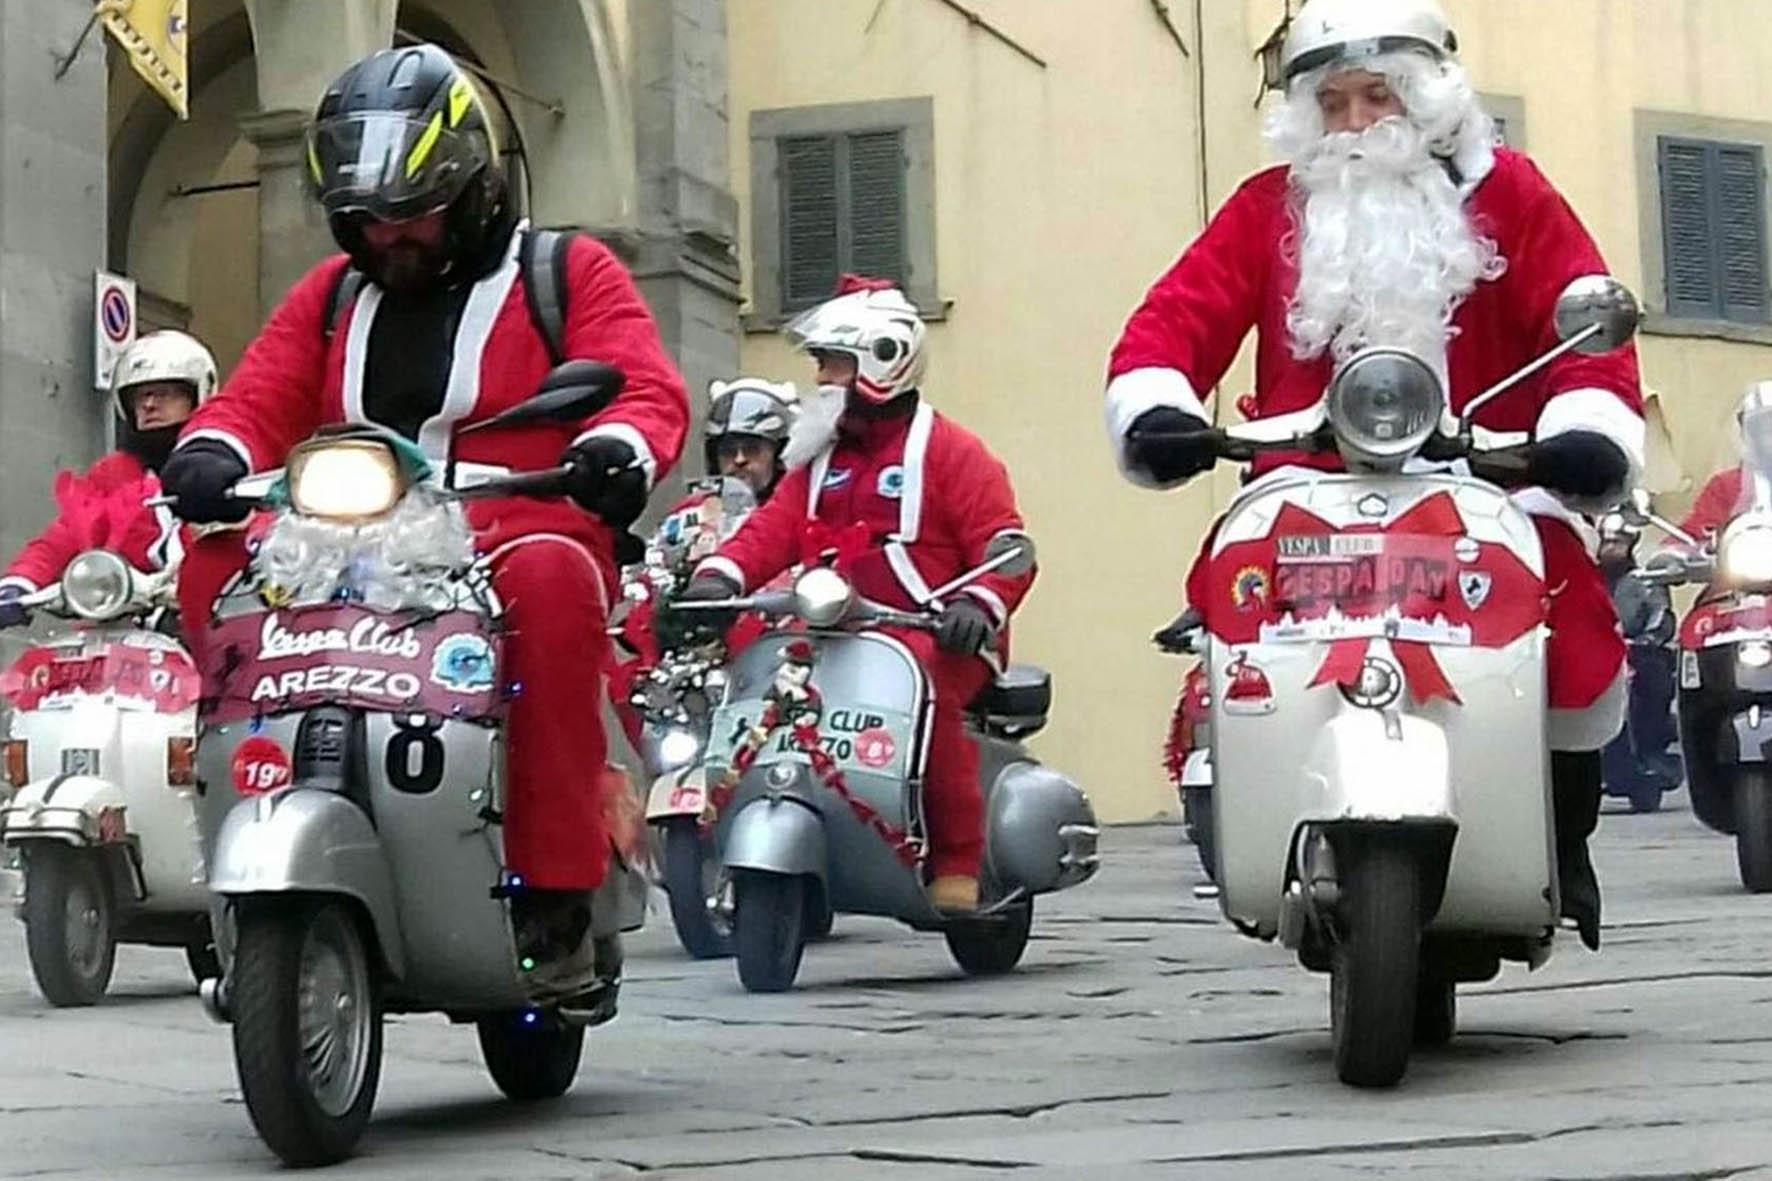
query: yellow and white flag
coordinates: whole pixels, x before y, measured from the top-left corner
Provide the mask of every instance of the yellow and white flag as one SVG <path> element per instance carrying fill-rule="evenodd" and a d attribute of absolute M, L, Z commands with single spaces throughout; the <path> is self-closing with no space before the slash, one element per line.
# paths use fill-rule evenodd
<path fill-rule="evenodd" d="M 147 84 L 162 96 L 182 120 L 188 117 L 187 0 L 98 0 L 96 11 L 107 31 L 128 55 L 131 65 Z"/>

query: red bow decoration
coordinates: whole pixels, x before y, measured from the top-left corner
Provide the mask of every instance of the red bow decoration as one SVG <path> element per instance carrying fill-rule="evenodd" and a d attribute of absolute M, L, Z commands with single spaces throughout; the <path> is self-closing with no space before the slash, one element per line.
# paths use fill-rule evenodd
<path fill-rule="evenodd" d="M 892 279 L 867 276 L 855 273 L 844 273 L 839 279 L 833 295 L 840 296 L 861 292 L 893 290 L 900 286 L 898 282 Z"/>
<path fill-rule="evenodd" d="M 1214 637 L 1232 644 L 1260 642 L 1263 628 L 1289 615 L 1295 620 L 1321 618 L 1333 610 L 1358 619 L 1395 612 L 1403 618 L 1468 628 L 1472 646 L 1502 647 L 1544 620 L 1544 584 L 1504 545 L 1470 539 L 1450 493 L 1438 492 L 1424 498 L 1388 524 L 1337 526 L 1293 503 L 1283 505 L 1266 537 L 1227 545 L 1211 558 L 1214 597 L 1207 605 L 1207 623 Z M 1459 700 L 1427 642 L 1390 639 L 1414 701 Z M 1370 642 L 1369 636 L 1335 640 L 1310 685 L 1357 683 Z M 1383 539 L 1373 546 L 1344 548 L 1314 544 L 1308 539 L 1376 535 Z"/>
<path fill-rule="evenodd" d="M 851 576 L 855 562 L 873 548 L 872 533 L 865 523 L 857 521 L 840 527 L 831 526 L 822 521 L 814 520 L 808 524 L 802 537 L 800 561 L 803 566 L 830 564 L 840 573 Z"/>

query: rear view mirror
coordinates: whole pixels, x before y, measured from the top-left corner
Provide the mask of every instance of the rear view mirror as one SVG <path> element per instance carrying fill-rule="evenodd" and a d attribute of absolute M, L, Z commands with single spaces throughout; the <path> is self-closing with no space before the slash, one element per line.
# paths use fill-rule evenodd
<path fill-rule="evenodd" d="M 619 369 L 600 362 L 585 360 L 569 360 L 551 370 L 531 397 L 491 418 L 462 427 L 457 433 L 463 434 L 490 428 L 543 421 L 573 423 L 589 417 L 604 408 L 619 394 L 626 379 Z"/>
<path fill-rule="evenodd" d="M 1554 311 L 1555 329 L 1560 340 L 1567 341 L 1585 332 L 1591 334 L 1571 347 L 1585 354 L 1605 353 L 1621 347 L 1635 335 L 1641 318 L 1638 302 L 1629 289 L 1610 275 L 1588 275 L 1572 280 L 1559 297 Z"/>

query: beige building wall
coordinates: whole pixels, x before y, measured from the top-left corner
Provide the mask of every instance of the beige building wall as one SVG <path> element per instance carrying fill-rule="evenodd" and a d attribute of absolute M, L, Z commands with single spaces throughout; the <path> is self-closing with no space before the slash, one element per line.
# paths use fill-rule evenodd
<path fill-rule="evenodd" d="M 1179 582 L 1205 523 L 1235 485 L 1230 472 L 1179 494 L 1134 490 L 1114 472 L 1101 425 L 1099 392 L 1107 351 L 1140 292 L 1202 226 L 1202 196 L 1213 209 L 1262 159 L 1254 50 L 1280 18 L 1283 0 L 1204 0 L 1166 5 L 1188 51 L 1179 50 L 1148 0 L 968 0 L 966 5 L 1046 64 L 1044 69 L 937 0 L 730 0 L 731 154 L 746 283 L 751 275 L 750 114 L 776 108 L 932 96 L 938 293 L 952 305 L 931 331 L 930 400 L 986 438 L 1013 470 L 1024 512 L 1042 547 L 1042 578 L 1018 619 L 1017 655 L 1054 669 L 1057 707 L 1039 752 L 1082 777 L 1108 819 L 1139 819 L 1175 809 L 1157 759 L 1181 668 L 1153 651 L 1147 636 L 1180 607 Z M 1526 147 L 1588 222 L 1616 272 L 1655 309 L 1663 303 L 1658 261 L 1649 261 L 1640 196 L 1656 199 L 1652 135 L 1642 162 L 1638 111 L 1772 124 L 1772 35 L 1761 0 L 1449 0 L 1475 86 L 1523 116 Z M 1772 374 L 1772 332 L 1747 341 L 1648 332 L 1641 342 L 1646 384 L 1661 392 L 1681 466 L 1698 481 L 1725 444 L 1730 407 L 1744 381 Z M 806 381 L 808 368 L 773 336 L 754 331 L 742 343 L 746 370 Z M 1222 390 L 1232 398 L 1250 383 L 1246 351 Z"/>

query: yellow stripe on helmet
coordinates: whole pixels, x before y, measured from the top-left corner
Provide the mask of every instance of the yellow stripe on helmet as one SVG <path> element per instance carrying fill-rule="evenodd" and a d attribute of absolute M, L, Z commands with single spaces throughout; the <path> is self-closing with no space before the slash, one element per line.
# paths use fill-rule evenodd
<path fill-rule="evenodd" d="M 474 105 L 473 89 L 465 74 L 458 76 L 451 86 L 448 97 L 448 107 L 449 125 L 452 129 L 458 127 L 465 116 Z"/>
<path fill-rule="evenodd" d="M 405 164 L 405 175 L 408 180 L 413 179 L 423 166 L 441 135 L 443 128 L 443 111 L 434 113 L 428 125 L 410 151 Z"/>
<path fill-rule="evenodd" d="M 324 181 L 322 165 L 318 157 L 313 136 L 311 132 L 307 138 L 307 159 L 314 182 L 318 185 L 322 185 Z"/>

